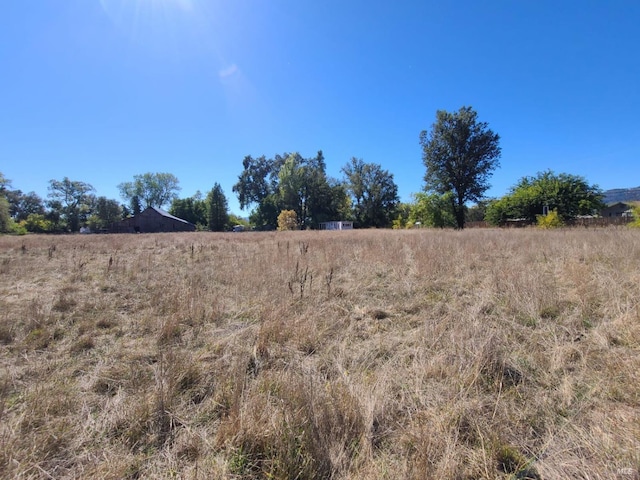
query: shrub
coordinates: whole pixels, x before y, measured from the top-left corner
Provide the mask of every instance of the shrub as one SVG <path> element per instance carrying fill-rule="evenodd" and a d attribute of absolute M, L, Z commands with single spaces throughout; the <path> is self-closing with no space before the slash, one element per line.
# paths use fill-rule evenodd
<path fill-rule="evenodd" d="M 629 224 L 631 227 L 640 228 L 640 205 L 632 208 L 633 216 L 634 220 Z"/>
<path fill-rule="evenodd" d="M 39 214 L 30 214 L 27 219 L 21 222 L 21 224 L 28 232 L 37 233 L 43 233 L 52 232 L 54 229 L 54 225 L 52 221 L 48 219 L 43 215 Z"/>
<path fill-rule="evenodd" d="M 536 217 L 537 223 L 537 227 L 545 229 L 558 228 L 564 225 L 556 209 L 554 209 L 546 215 L 537 215 Z"/>
<path fill-rule="evenodd" d="M 292 210 L 282 210 L 278 216 L 278 231 L 297 230 L 298 226 L 298 221 L 296 212 Z"/>

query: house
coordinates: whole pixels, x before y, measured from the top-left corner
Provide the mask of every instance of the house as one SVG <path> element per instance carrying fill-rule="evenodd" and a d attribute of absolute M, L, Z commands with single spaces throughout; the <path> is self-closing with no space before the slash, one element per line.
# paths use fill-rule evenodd
<path fill-rule="evenodd" d="M 353 230 L 353 222 L 349 221 L 330 221 L 328 222 L 322 222 L 318 225 L 320 230 Z"/>
<path fill-rule="evenodd" d="M 188 221 L 178 218 L 159 208 L 153 207 L 149 207 L 137 215 L 112 224 L 111 229 L 111 233 L 147 233 L 170 232 L 181 232 L 196 231 L 196 226 Z"/>
<path fill-rule="evenodd" d="M 621 202 L 617 202 L 608 206 L 602 210 L 601 209 L 600 215 L 603 217 L 632 217 L 632 206 L 626 203 Z"/>

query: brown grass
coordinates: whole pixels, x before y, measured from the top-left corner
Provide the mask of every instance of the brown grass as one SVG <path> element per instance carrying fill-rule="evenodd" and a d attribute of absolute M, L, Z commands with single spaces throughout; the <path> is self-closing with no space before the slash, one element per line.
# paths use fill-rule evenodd
<path fill-rule="evenodd" d="M 563 230 L 385 231 L 0 237 L 0 478 L 369 479 L 543 479 L 632 479 L 640 472 L 640 231 L 621 229 Z"/>

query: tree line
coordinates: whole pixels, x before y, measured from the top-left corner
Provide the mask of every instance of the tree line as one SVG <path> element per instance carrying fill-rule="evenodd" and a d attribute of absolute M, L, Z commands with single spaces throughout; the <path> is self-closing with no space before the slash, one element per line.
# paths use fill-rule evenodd
<path fill-rule="evenodd" d="M 171 173 L 147 173 L 134 176 L 133 181 L 121 183 L 118 187 L 124 203 L 101 196 L 96 196 L 94 187 L 86 182 L 72 180 L 65 176 L 62 180 L 49 180 L 47 200 L 44 200 L 34 192 L 24 193 L 20 190 L 11 188 L 11 181 L 0 172 L 0 232 L 33 233 L 79 232 L 82 227 L 94 232 L 107 231 L 114 222 L 139 214 L 144 208 L 170 205 L 169 213 L 198 225 L 203 229 L 218 231 L 226 230 L 237 219 L 228 212 L 228 204 L 221 187 L 217 182 L 205 197 L 198 191 L 192 198 L 179 199 L 177 193 L 180 189 L 178 179 Z"/>
<path fill-rule="evenodd" d="M 34 193 L 12 189 L 11 182 L 0 173 L 0 232 L 76 232 L 83 226 L 95 231 L 105 230 L 116 221 L 140 213 L 144 208 L 169 206 L 169 213 L 195 224 L 202 230 L 224 231 L 236 224 L 249 224 L 257 229 L 275 229 L 280 216 L 289 228 L 316 229 L 323 221 L 350 220 L 359 228 L 404 228 L 416 226 L 463 229 L 467 221 L 483 220 L 494 225 L 503 225 L 515 218 L 532 223 L 551 212 L 560 223 L 582 215 L 594 215 L 604 207 L 602 190 L 578 176 L 549 170 L 521 179 L 502 198 L 488 199 L 484 195 L 490 186 L 489 179 L 500 164 L 500 139 L 470 106 L 454 112 L 439 110 L 430 129 L 421 132 L 419 138 L 425 170 L 423 191 L 415 194 L 409 203 L 400 203 L 393 174 L 376 164 L 353 157 L 340 170 L 341 178 L 328 177 L 323 152 L 319 150 L 314 157 L 304 158 L 298 152 L 278 154 L 270 158 L 246 156 L 242 162 L 242 170 L 232 188 L 242 209 L 251 209 L 248 221 L 229 213 L 227 197 L 217 182 L 205 196 L 199 192 L 188 198 L 178 198 L 179 180 L 171 173 L 145 173 L 117 186 L 124 203 L 95 194 L 95 190 L 90 184 L 66 178 L 50 181 L 46 201 Z"/>
<path fill-rule="evenodd" d="M 65 177 L 61 180 L 49 180 L 47 200 L 43 199 L 34 192 L 25 193 L 12 189 L 11 182 L 0 173 L 0 232 L 33 233 L 76 232 L 85 227 L 93 231 L 106 231 L 116 221 L 139 214 L 144 208 L 169 206 L 168 213 L 197 225 L 201 230 L 226 231 L 238 224 L 259 229 L 275 229 L 281 212 L 294 211 L 296 229 L 318 228 L 320 223 L 337 219 L 353 219 L 362 227 L 386 227 L 390 225 L 399 202 L 398 189 L 391 174 L 380 166 L 354 158 L 342 169 L 344 176 L 342 180 L 327 177 L 324 155 L 320 150 L 314 158 L 304 158 L 298 153 L 277 155 L 273 158 L 247 156 L 243 161 L 243 170 L 233 188 L 242 208 L 252 208 L 248 221 L 229 212 L 227 197 L 218 183 L 205 195 L 199 192 L 188 198 L 179 198 L 180 185 L 177 177 L 169 173 L 147 173 L 134 176 L 133 180 L 119 184 L 118 188 L 124 203 L 96 195 L 93 185 Z"/>

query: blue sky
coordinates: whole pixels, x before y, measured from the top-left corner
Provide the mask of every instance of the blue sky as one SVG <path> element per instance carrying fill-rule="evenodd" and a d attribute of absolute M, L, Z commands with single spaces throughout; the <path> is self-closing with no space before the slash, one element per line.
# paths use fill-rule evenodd
<path fill-rule="evenodd" d="M 144 172 L 169 172 L 179 177 L 182 198 L 210 190 L 216 181 L 223 187 L 233 212 L 243 214 L 231 189 L 241 171 L 243 157 L 296 151 L 308 158 L 323 150 L 329 175 L 335 177 L 352 156 L 378 164 L 393 173 L 403 202 L 422 189 L 424 172 L 418 135 L 434 123 L 436 110 L 472 106 L 501 138 L 501 165 L 492 178 L 488 196 L 502 196 L 520 177 L 548 169 L 582 176 L 604 189 L 640 186 L 640 1 L 494 0 L 483 1 L 237 0 L 12 0 L 0 6 L 0 171 L 19 189 L 46 197 L 48 180 L 66 177 L 92 184 L 100 195 L 121 200 L 116 185 Z"/>

